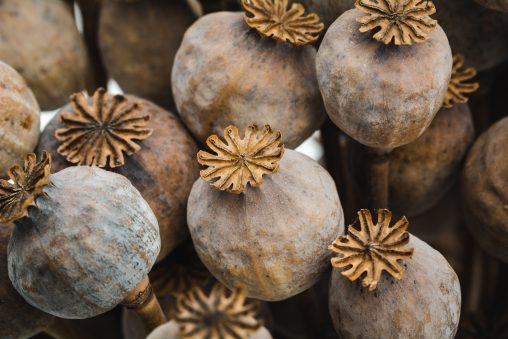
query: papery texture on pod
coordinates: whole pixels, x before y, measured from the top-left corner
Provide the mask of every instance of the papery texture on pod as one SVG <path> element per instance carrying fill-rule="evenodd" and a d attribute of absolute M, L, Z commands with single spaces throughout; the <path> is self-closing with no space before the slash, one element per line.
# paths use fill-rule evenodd
<path fill-rule="evenodd" d="M 88 318 L 110 310 L 126 298 L 149 272 L 160 250 L 160 239 L 157 221 L 149 206 L 132 184 L 123 176 L 94 167 L 77 166 L 68 168 L 50 176 L 51 185 L 43 189 L 47 196 L 37 198 L 37 208 L 30 208 L 28 217 L 17 220 L 8 249 L 8 265 L 9 277 L 14 286 L 27 302 L 48 313 L 64 318 Z"/>

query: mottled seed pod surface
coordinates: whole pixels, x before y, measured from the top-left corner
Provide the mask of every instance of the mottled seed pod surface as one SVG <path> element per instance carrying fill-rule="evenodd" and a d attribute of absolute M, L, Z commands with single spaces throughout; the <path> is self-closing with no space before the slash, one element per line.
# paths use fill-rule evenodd
<path fill-rule="evenodd" d="M 457 330 L 460 315 L 461 299 L 461 293 L 459 281 L 456 274 L 442 255 L 424 242 L 412 235 L 408 246 L 414 248 L 413 258 L 404 262 L 405 270 L 401 280 L 396 280 L 384 274 L 375 291 L 370 292 L 357 281 L 353 282 L 342 276 L 339 269 L 333 269 L 330 285 L 329 308 L 331 317 L 339 337 L 346 339 L 355 338 L 454 338 Z"/>
<path fill-rule="evenodd" d="M 161 239 L 161 250 L 157 261 L 167 256 L 188 234 L 186 223 L 186 204 L 192 186 L 199 174 L 199 169 L 194 157 L 198 151 L 196 144 L 179 119 L 175 115 L 148 101 L 131 96 L 127 96 L 129 100 L 141 102 L 144 112 L 152 114 L 148 126 L 153 129 L 152 135 L 140 143 L 141 148 L 138 152 L 126 157 L 125 164 L 112 170 L 127 177 L 138 190 L 149 204 L 158 219 Z M 62 112 L 72 112 L 72 107 L 68 105 L 60 110 L 47 126 L 42 133 L 38 147 L 38 152 L 45 150 L 51 154 L 53 161 L 53 171 L 57 171 L 73 165 L 62 156 L 57 153 L 59 142 L 54 136 L 57 129 L 64 126 L 60 120 Z"/>
<path fill-rule="evenodd" d="M 203 142 L 213 133 L 220 134 L 228 125 L 233 124 L 242 129 L 252 124 L 262 125 L 269 124 L 275 129 L 282 131 L 283 141 L 289 149 L 296 147 L 312 134 L 323 122 L 325 115 L 321 97 L 318 90 L 314 63 L 316 52 L 313 46 L 294 47 L 286 43 L 279 43 L 269 38 L 263 38 L 254 30 L 249 29 L 241 12 L 220 12 L 206 15 L 194 23 L 187 31 L 175 59 L 172 76 L 172 86 L 175 102 L 183 121 L 195 136 Z"/>
<path fill-rule="evenodd" d="M 459 104 L 449 108 L 443 108 L 439 111 L 429 127 L 418 139 L 404 146 L 394 149 L 390 156 L 389 197 L 389 207 L 401 214 L 414 215 L 424 212 L 441 200 L 453 184 L 458 175 L 460 165 L 474 139 L 474 130 L 471 112 L 467 104 Z"/>
<path fill-rule="evenodd" d="M 15 70 L 5 63 L 0 61 L 0 104 L 2 108 L 0 114 L 0 173 L 4 174 L 14 164 L 24 157 L 27 153 L 32 152 L 36 145 L 39 137 L 40 129 L 40 112 L 38 104 L 32 92 L 23 79 Z"/>
<path fill-rule="evenodd" d="M 27 302 L 46 312 L 62 318 L 88 318 L 110 310 L 122 301 L 141 281 L 149 272 L 160 250 L 160 237 L 156 218 L 149 206 L 132 184 L 123 176 L 94 167 L 77 166 L 68 168 L 49 177 L 53 185 L 44 187 L 47 197 L 37 198 L 37 208 L 29 209 L 29 217 L 18 220 L 8 247 L 8 265 L 9 277 L 14 286 Z"/>
<path fill-rule="evenodd" d="M 484 71 L 500 64 L 508 58 L 508 45 L 505 38 L 508 34 L 508 17 L 505 13 L 501 13 L 490 10 L 478 4 L 473 0 L 434 0 L 437 10 L 435 17 L 446 33 L 452 49 L 454 53 L 460 53 L 464 54 L 469 65 L 473 66 L 479 71 Z"/>
<path fill-rule="evenodd" d="M 505 12 L 508 12 L 508 1 L 506 0 L 474 0 L 478 3 L 483 6 L 488 8 Z"/>
<path fill-rule="evenodd" d="M 467 156 L 461 183 L 463 202 L 468 227 L 483 249 L 492 255 L 508 263 L 508 148 L 508 118 L 504 118 L 492 126 L 478 138 Z"/>
<path fill-rule="evenodd" d="M 452 55 L 445 33 L 439 26 L 430 33 L 430 39 L 421 44 L 406 46 L 385 45 L 373 39 L 371 32 L 361 33 L 356 19 L 364 14 L 354 8 L 346 12 L 331 25 L 322 42 L 317 55 L 316 62 L 319 85 L 328 115 L 335 124 L 347 134 L 364 145 L 373 147 L 392 148 L 406 144 L 414 140 L 424 132 L 441 106 L 450 78 L 452 66 Z"/>
<path fill-rule="evenodd" d="M 75 25 L 73 14 L 66 2 L 60 0 L 48 1 L 24 0 L 2 0 L 0 4 L 0 33 L 2 40 L 0 47 L 0 60 L 9 64 L 19 72 L 33 91 L 40 105 L 43 110 L 57 109 L 65 103 L 70 94 L 84 89 L 91 75 L 86 48 L 83 40 Z"/>
<path fill-rule="evenodd" d="M 12 224 L 0 224 L 0 318 L 0 338 L 25 338 L 33 336 L 43 330 L 51 324 L 53 320 L 52 316 L 37 309 L 28 304 L 18 293 L 12 285 L 9 279 L 7 269 L 7 249 L 9 241 L 14 225 Z"/>
<path fill-rule="evenodd" d="M 179 331 L 179 326 L 176 321 L 172 320 L 165 324 L 160 326 L 153 331 L 148 335 L 147 339 L 177 339 L 181 338 Z M 246 339 L 271 339 L 272 337 L 269 332 L 265 327 L 260 327 L 256 332 L 250 335 Z"/>
<path fill-rule="evenodd" d="M 150 100 L 167 108 L 174 107 L 171 90 L 171 73 L 174 57 L 180 45 L 184 33 L 196 18 L 184 0 L 172 1 L 156 0 L 154 1 L 140 1 L 135 3 L 127 4 L 121 2 L 107 1 L 102 7 L 99 25 L 99 42 L 102 56 L 110 76 L 115 79 L 124 91 Z"/>
<path fill-rule="evenodd" d="M 247 187 L 245 194 L 235 194 L 217 190 L 201 179 L 195 182 L 189 198 L 187 220 L 196 251 L 205 265 L 216 278 L 230 288 L 238 286 L 247 288 L 250 297 L 270 301 L 286 299 L 303 291 L 311 286 L 318 280 L 329 264 L 330 254 L 327 247 L 343 229 L 344 221 L 342 209 L 335 185 L 329 174 L 313 160 L 295 151 L 287 150 L 280 163 L 279 172 L 265 178 L 265 182 L 258 188 Z"/>

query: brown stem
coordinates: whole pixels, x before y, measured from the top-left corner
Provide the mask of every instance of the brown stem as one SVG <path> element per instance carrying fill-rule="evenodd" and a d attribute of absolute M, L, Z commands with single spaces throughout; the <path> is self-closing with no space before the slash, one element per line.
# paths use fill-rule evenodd
<path fill-rule="evenodd" d="M 154 293 L 149 281 L 148 277 L 145 277 L 135 289 L 129 293 L 122 303 L 126 307 L 135 311 L 142 320 L 147 331 L 150 332 L 167 321 L 157 298 Z"/>
<path fill-rule="evenodd" d="M 389 198 L 389 178 L 390 156 L 392 149 L 378 148 L 369 148 L 369 172 L 370 192 L 372 204 L 372 208 L 376 209 L 381 208 L 388 208 Z"/>

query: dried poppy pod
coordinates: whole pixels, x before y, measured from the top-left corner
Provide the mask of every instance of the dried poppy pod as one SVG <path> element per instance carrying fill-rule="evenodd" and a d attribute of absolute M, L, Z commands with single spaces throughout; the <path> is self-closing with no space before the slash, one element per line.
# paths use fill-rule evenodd
<path fill-rule="evenodd" d="M 87 81 L 92 74 L 90 70 L 87 53 L 83 39 L 76 27 L 73 14 L 68 5 L 62 0 L 46 1 L 33 1 L 5 0 L 0 3 L 0 33 L 2 40 L 0 47 L 0 60 L 9 64 L 19 72 L 33 91 L 42 110 L 56 109 L 65 103 L 69 94 L 82 90 L 86 87 Z"/>
<path fill-rule="evenodd" d="M 13 286 L 27 302 L 45 312 L 62 318 L 75 319 L 89 318 L 107 311 L 121 303 L 131 308 L 135 308 L 145 321 L 147 328 L 154 328 L 165 320 L 146 276 L 154 263 L 160 249 L 160 237 L 156 218 L 149 206 L 139 193 L 125 177 L 96 167 L 71 167 L 50 176 L 51 157 L 45 152 L 38 163 L 34 153 L 27 156 L 23 167 L 16 165 L 9 172 L 10 181 L 0 180 L 0 222 L 15 221 L 16 225 L 8 246 L 8 273 Z"/>
<path fill-rule="evenodd" d="M 157 217 L 159 224 L 162 246 L 158 261 L 168 255 L 188 234 L 186 223 L 186 203 L 193 183 L 198 177 L 198 167 L 194 157 L 197 151 L 195 142 L 177 117 L 149 101 L 131 96 L 111 96 L 103 89 L 98 89 L 92 98 L 87 98 L 82 94 L 71 95 L 71 104 L 63 108 L 46 127 L 42 134 L 38 147 L 39 151 L 48 150 L 52 156 L 55 170 L 60 170 L 74 164 L 99 166 L 126 176 L 136 187 L 147 201 Z M 90 130 L 86 133 L 81 133 L 83 125 Z M 136 140 L 142 140 L 137 146 Z"/>
<path fill-rule="evenodd" d="M 217 283 L 209 294 L 199 288 L 194 288 L 179 298 L 176 309 L 176 319 L 169 322 L 155 329 L 146 339 L 206 338 L 215 339 L 232 339 L 236 338 L 255 339 L 271 339 L 272 337 L 266 328 L 262 326 L 259 316 L 258 304 L 252 301 L 249 302 L 246 298 L 247 293 L 245 289 L 235 288 L 230 292 L 222 285 Z"/>
<path fill-rule="evenodd" d="M 452 55 L 445 33 L 430 16 L 436 11 L 432 1 L 420 1 L 414 0 L 402 2 L 391 0 L 382 1 L 378 4 L 373 0 L 357 0 L 355 9 L 349 10 L 339 17 L 329 28 L 320 46 L 316 60 L 318 80 L 327 112 L 332 121 L 347 134 L 364 145 L 380 148 L 394 148 L 408 143 L 420 136 L 429 125 L 442 104 L 450 77 L 452 66 Z M 373 34 L 373 29 L 378 31 Z"/>
<path fill-rule="evenodd" d="M 230 288 L 237 286 L 248 288 L 249 297 L 269 301 L 283 300 L 297 294 L 312 286 L 326 269 L 329 254 L 324 247 L 343 227 L 343 212 L 337 191 L 332 178 L 320 165 L 304 155 L 292 150 L 285 150 L 281 143 L 281 132 L 274 132 L 267 124 L 261 132 L 254 126 L 247 127 L 243 139 L 239 136 L 237 128 L 233 126 L 227 127 L 224 132 L 225 143 L 215 135 L 208 138 L 207 144 L 217 155 L 202 151 L 198 152 L 198 162 L 208 167 L 200 172 L 202 180 L 196 180 L 189 197 L 187 219 L 194 246 L 203 263 L 216 278 Z"/>
<path fill-rule="evenodd" d="M 468 155 L 463 172 L 461 185 L 463 201 L 467 224 L 471 232 L 484 250 L 503 261 L 508 263 L 508 148 L 508 118 L 504 118 L 492 126 L 476 140 Z"/>
<path fill-rule="evenodd" d="M 345 271 L 333 270 L 330 285 L 329 308 L 331 317 L 338 335 L 343 338 L 454 338 L 459 322 L 461 299 L 460 285 L 456 274 L 442 255 L 424 242 L 407 232 L 408 222 L 403 218 L 390 227 L 391 213 L 381 208 L 378 212 L 377 224 L 373 223 L 370 211 L 364 210 L 359 211 L 360 229 L 349 226 L 347 234 L 339 237 L 330 248 L 340 255 L 332 259 L 332 265 L 339 268 L 346 267 Z M 413 248 L 405 248 L 407 244 Z M 361 284 L 356 280 L 361 278 Z"/>
<path fill-rule="evenodd" d="M 53 321 L 53 316 L 43 312 L 29 305 L 18 293 L 13 287 L 9 279 L 7 269 L 7 249 L 9 241 L 14 225 L 12 224 L 0 224 L 0 318 L 0 338 L 28 338 L 40 332 L 50 325 Z"/>
<path fill-rule="evenodd" d="M 2 89 L 0 92 L 0 103 L 2 107 L 0 114 L 0 173 L 5 173 L 18 159 L 23 157 L 27 153 L 33 151 L 38 141 L 40 130 L 40 112 L 38 104 L 32 92 L 23 79 L 13 68 L 1 61 L 0 62 L 0 85 Z"/>
<path fill-rule="evenodd" d="M 125 92 L 134 94 L 152 101 L 166 108 L 172 108 L 174 105 L 171 93 L 171 72 L 174 58 L 186 30 L 196 19 L 185 0 L 168 1 L 164 0 L 153 0 L 149 1 L 138 1 L 134 3 L 127 3 L 119 1 L 106 1 L 102 6 L 99 22 L 99 44 L 102 56 L 109 75 L 114 78 Z"/>
<path fill-rule="evenodd" d="M 478 3 L 483 6 L 488 8 L 505 12 L 508 12 L 508 0 L 474 0 Z"/>
<path fill-rule="evenodd" d="M 268 124 L 283 131 L 284 143 L 291 148 L 298 146 L 320 126 L 325 117 L 322 101 L 317 85 L 315 66 L 315 47 L 308 45 L 316 40 L 323 26 L 316 14 L 306 14 L 302 6 L 295 3 L 288 7 L 288 0 L 242 0 L 246 12 L 222 12 L 206 15 L 194 23 L 187 31 L 175 59 L 172 76 L 172 86 L 175 102 L 183 121 L 195 136 L 203 142 L 213 133 L 220 134 L 227 125 L 234 124 L 242 129 L 252 124 Z"/>

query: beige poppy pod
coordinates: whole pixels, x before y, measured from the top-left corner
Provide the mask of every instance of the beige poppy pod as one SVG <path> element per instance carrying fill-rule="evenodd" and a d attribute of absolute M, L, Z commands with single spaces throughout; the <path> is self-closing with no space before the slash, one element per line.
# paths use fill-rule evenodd
<path fill-rule="evenodd" d="M 332 264 L 336 267 L 345 267 L 345 272 L 334 268 L 330 280 L 329 311 L 337 333 L 340 338 L 454 338 L 458 328 L 461 306 L 461 293 L 459 281 L 456 274 L 442 255 L 424 242 L 407 232 L 408 222 L 404 217 L 391 226 L 391 213 L 387 210 L 379 210 L 376 224 L 373 223 L 370 212 L 362 210 L 359 214 L 361 226 L 359 230 L 350 224 L 347 234 L 338 238 L 330 248 L 340 255 L 332 259 Z M 370 254 L 357 256 L 365 251 Z"/>
<path fill-rule="evenodd" d="M 383 20 L 379 19 L 370 8 L 376 6 L 373 0 L 357 0 L 357 9 L 349 10 L 339 17 L 329 28 L 320 46 L 316 60 L 316 65 L 319 85 L 329 117 L 340 129 L 357 141 L 367 146 L 381 148 L 395 148 L 411 142 L 420 136 L 430 124 L 443 102 L 452 69 L 452 54 L 444 31 L 429 16 L 436 10 L 431 2 L 411 2 L 412 6 L 392 12 L 391 7 L 384 8 L 386 16 Z M 386 18 L 394 15 L 404 15 L 408 18 L 405 30 L 399 31 L 392 28 L 394 23 Z M 412 26 L 416 19 L 425 23 L 416 28 Z M 368 30 L 375 29 L 375 34 Z"/>
<path fill-rule="evenodd" d="M 325 246 L 343 229 L 343 212 L 334 181 L 325 169 L 305 155 L 292 150 L 284 150 L 280 143 L 281 133 L 272 131 L 268 125 L 261 132 L 254 126 L 246 128 L 244 138 L 240 137 L 235 126 L 229 126 L 224 132 L 225 143 L 213 134 L 206 143 L 217 155 L 202 151 L 198 152 L 198 162 L 207 167 L 201 171 L 201 178 L 194 183 L 188 202 L 187 220 L 196 251 L 208 270 L 221 282 L 230 287 L 239 286 L 247 288 L 249 297 L 269 301 L 283 300 L 306 290 L 318 280 L 326 269 L 329 256 Z"/>
<path fill-rule="evenodd" d="M 508 12 L 508 1 L 506 0 L 474 0 L 478 3 L 483 6 L 488 8 L 505 12 Z"/>
<path fill-rule="evenodd" d="M 324 122 L 325 114 L 316 79 L 315 63 L 316 49 L 309 44 L 316 41 L 323 26 L 315 14 L 307 14 L 302 6 L 296 3 L 289 6 L 287 1 L 243 0 L 245 12 L 219 12 L 203 16 L 188 29 L 175 58 L 172 76 L 172 89 L 177 108 L 183 121 L 197 139 L 204 143 L 208 135 L 220 133 L 232 123 L 242 129 L 252 124 L 262 125 L 267 123 L 283 132 L 285 145 L 292 148 L 297 146 L 310 136 Z M 287 29 L 276 23 L 283 20 Z M 291 9 L 294 15 L 284 15 Z"/>
<path fill-rule="evenodd" d="M 508 147 L 508 118 L 504 118 L 493 125 L 476 140 L 467 157 L 463 172 L 461 185 L 463 204 L 466 215 L 466 223 L 475 239 L 485 251 L 505 262 L 508 262 Z"/>
<path fill-rule="evenodd" d="M 98 38 L 101 54 L 109 75 L 116 80 L 124 92 L 133 94 L 154 102 L 166 108 L 173 108 L 174 104 L 171 93 L 171 72 L 173 65 L 173 60 L 182 40 L 183 35 L 188 27 L 197 19 L 192 12 L 185 0 L 160 0 L 140 1 L 128 3 L 124 1 L 113 1 L 109 0 L 102 5 L 98 27 Z"/>
<path fill-rule="evenodd" d="M 32 92 L 23 79 L 13 68 L 1 61 L 0 62 L 0 85 L 2 89 L 0 92 L 0 105 L 2 108 L 0 112 L 0 173 L 5 173 L 14 164 L 24 157 L 25 154 L 33 151 L 38 141 L 40 130 L 40 112 L 38 104 Z"/>
<path fill-rule="evenodd" d="M 44 1 L 14 0 L 5 0 L 0 3 L 0 34 L 2 38 L 2 44 L 0 44 L 0 60 L 9 64 L 20 73 L 34 93 L 40 106 L 44 110 L 50 110 L 60 108 L 66 102 L 69 95 L 74 92 L 83 90 L 92 75 L 84 41 L 77 29 L 72 11 L 66 2 L 61 0 Z"/>

